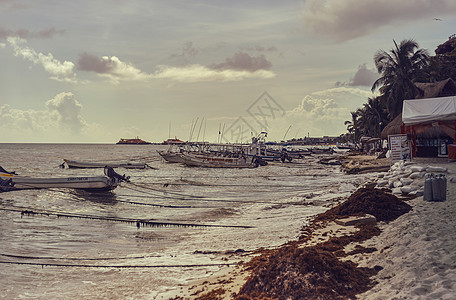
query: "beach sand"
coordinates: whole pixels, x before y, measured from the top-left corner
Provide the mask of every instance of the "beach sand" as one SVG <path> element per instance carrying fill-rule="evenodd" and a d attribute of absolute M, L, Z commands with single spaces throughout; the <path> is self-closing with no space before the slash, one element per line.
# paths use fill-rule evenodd
<path fill-rule="evenodd" d="M 446 202 L 430 202 L 424 201 L 422 196 L 406 202 L 413 207 L 411 211 L 388 224 L 378 224 L 383 233 L 360 244 L 366 247 L 376 247 L 378 251 L 368 254 L 362 254 L 349 258 L 361 266 L 381 265 L 383 268 L 373 279 L 379 283 L 364 294 L 359 295 L 359 299 L 456 299 L 456 183 L 454 179 L 456 172 L 456 162 L 449 163 L 446 159 L 430 160 L 418 160 L 418 164 L 437 166 L 448 168 L 447 198 Z"/>
<path fill-rule="evenodd" d="M 456 283 L 456 217 L 456 162 L 449 163 L 447 159 L 417 159 L 415 163 L 425 166 L 431 165 L 448 168 L 447 200 L 443 202 L 425 202 L 422 196 L 405 201 L 412 209 L 391 222 L 377 222 L 376 226 L 380 229 L 379 235 L 373 234 L 366 240 L 359 242 L 349 242 L 344 248 L 345 255 L 337 255 L 340 261 L 353 261 L 361 269 L 365 267 L 376 271 L 369 275 L 371 280 L 370 289 L 355 296 L 359 299 L 455 299 Z M 243 264 L 223 268 L 217 273 L 205 279 L 195 281 L 168 293 L 161 295 L 159 299 L 234 299 L 253 271 L 257 272 L 251 263 L 256 259 L 271 256 L 276 249 L 270 249 L 254 254 L 243 254 Z M 310 249 L 315 246 L 322 245 L 332 239 L 352 236 L 360 231 L 359 227 L 337 224 L 333 221 L 314 223 L 308 230 L 307 237 L 280 248 L 291 248 Z M 388 161 L 373 161 L 371 156 L 346 157 L 341 166 L 356 165 L 359 170 L 373 166 L 390 164 Z M 340 296 L 340 299 L 354 299 L 353 294 Z M 356 249 L 373 249 L 370 251 L 352 251 Z"/>

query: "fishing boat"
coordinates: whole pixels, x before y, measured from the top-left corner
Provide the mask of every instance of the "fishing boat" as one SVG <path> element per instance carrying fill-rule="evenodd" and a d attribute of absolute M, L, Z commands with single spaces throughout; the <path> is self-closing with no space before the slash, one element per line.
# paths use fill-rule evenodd
<path fill-rule="evenodd" d="M 220 156 L 212 154 L 206 154 L 185 152 L 180 154 L 181 159 L 183 164 L 194 167 L 221 168 L 255 168 L 261 165 L 268 164 L 257 157 L 250 158 L 246 155 L 238 157 L 229 157 Z"/>
<path fill-rule="evenodd" d="M 182 163 L 183 161 L 181 157 L 180 152 L 164 151 L 158 151 L 157 149 L 158 154 L 166 161 L 170 163 Z"/>
<path fill-rule="evenodd" d="M 73 189 L 78 189 L 95 192 L 113 190 L 123 181 L 129 181 L 129 178 L 118 174 L 110 167 L 105 167 L 105 176 L 83 176 L 43 178 L 37 177 L 22 176 L 0 172 L 0 188 L 4 191 L 28 189 L 66 188 Z"/>
<path fill-rule="evenodd" d="M 65 164 L 70 168 L 104 168 L 105 166 L 109 166 L 113 168 L 139 169 L 144 169 L 148 167 L 149 167 L 146 163 L 134 162 L 100 162 L 80 161 L 64 159 L 64 163 L 62 165 L 63 168 Z"/>

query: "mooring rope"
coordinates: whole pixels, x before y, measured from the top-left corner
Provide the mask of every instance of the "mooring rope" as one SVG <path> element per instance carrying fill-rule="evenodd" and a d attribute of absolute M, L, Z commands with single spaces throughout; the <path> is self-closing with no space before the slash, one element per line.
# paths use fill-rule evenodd
<path fill-rule="evenodd" d="M 134 183 L 133 182 L 129 182 L 126 184 L 131 185 L 141 188 L 159 192 L 166 194 L 170 194 L 179 196 L 195 198 L 205 198 L 204 196 L 192 195 L 184 194 L 176 192 L 169 191 L 165 191 L 161 190 L 162 189 L 152 188 L 152 187 Z"/>
<path fill-rule="evenodd" d="M 117 202 L 131 204 L 137 205 L 150 206 L 164 208 L 178 208 L 182 209 L 187 208 L 202 208 L 197 206 L 183 205 L 171 205 L 157 204 L 140 202 L 132 201 L 120 200 L 116 199 Z"/>
<path fill-rule="evenodd" d="M 241 229 L 253 228 L 252 226 L 240 225 L 229 225 L 207 224 L 189 223 L 173 222 L 157 221 L 140 219 L 113 217 L 91 215 L 49 211 L 41 210 L 43 211 L 34 211 L 29 208 L 23 207 L 12 206 L 13 208 L 0 207 L 0 210 L 7 211 L 16 212 L 20 212 L 21 216 L 29 216 L 38 215 L 62 217 L 99 220 L 119 222 L 134 224 L 139 228 L 142 226 L 155 227 L 177 226 L 178 227 L 203 227 L 210 228 L 208 227 L 221 228 L 243 228 Z"/>
<path fill-rule="evenodd" d="M 163 195 L 159 195 L 152 193 L 149 191 L 145 191 L 133 188 L 130 186 L 122 186 L 122 187 L 127 189 L 145 194 L 152 198 L 161 199 L 183 200 L 199 200 L 203 198 L 185 198 L 175 197 Z M 167 192 L 163 192 L 161 193 L 165 193 Z"/>
<path fill-rule="evenodd" d="M 238 264 L 238 262 L 232 263 L 223 263 L 201 264 L 180 264 L 158 265 L 100 265 L 78 264 L 74 264 L 52 263 L 37 263 L 31 262 L 9 261 L 0 261 L 0 264 L 6 264 L 29 265 L 38 266 L 45 267 L 43 266 L 58 267 L 68 267 L 91 268 L 116 268 L 120 269 L 133 268 L 187 268 L 204 267 L 225 266 L 229 266 L 233 265 Z"/>

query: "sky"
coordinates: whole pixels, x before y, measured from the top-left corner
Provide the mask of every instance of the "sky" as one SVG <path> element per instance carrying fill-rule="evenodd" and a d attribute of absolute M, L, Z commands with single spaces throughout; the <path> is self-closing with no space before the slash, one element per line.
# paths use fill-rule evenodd
<path fill-rule="evenodd" d="M 351 113 L 377 94 L 371 92 L 372 83 L 379 77 L 372 59 L 378 50 L 391 51 L 396 40 L 412 39 L 434 56 L 434 50 L 456 32 L 456 0 L 310 0 L 298 1 L 246 0 L 242 1 L 202 0 L 129 0 L 66 1 L 50 0 L 0 0 L 0 143 L 115 143 L 121 138 L 139 138 L 152 142 L 161 142 L 169 138 L 215 142 L 246 142 L 262 131 L 268 132 L 268 140 L 277 141 L 303 137 L 338 136 L 346 132 L 344 121 L 351 119 Z"/>

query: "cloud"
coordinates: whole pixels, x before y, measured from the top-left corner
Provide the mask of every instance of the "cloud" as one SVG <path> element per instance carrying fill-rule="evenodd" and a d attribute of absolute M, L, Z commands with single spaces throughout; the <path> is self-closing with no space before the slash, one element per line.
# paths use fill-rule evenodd
<path fill-rule="evenodd" d="M 109 57 L 107 56 L 102 56 L 101 58 L 85 53 L 81 54 L 77 64 L 77 69 L 83 71 L 89 71 L 98 73 L 101 76 L 109 78 L 113 83 L 117 83 L 122 80 L 128 80 L 132 81 L 137 80 L 146 80 L 152 77 L 150 74 L 145 73 L 138 69 L 131 63 L 121 61 L 118 57 L 114 56 Z"/>
<path fill-rule="evenodd" d="M 219 81 L 238 81 L 246 79 L 267 79 L 275 77 L 275 74 L 271 71 L 260 69 L 255 71 L 237 70 L 231 70 L 227 69 L 223 70 L 217 70 L 196 64 L 182 67 L 160 66 L 158 71 L 154 74 L 154 78 L 167 79 L 180 82 L 186 82 Z"/>
<path fill-rule="evenodd" d="M 9 37 L 18 37 L 23 39 L 34 38 L 51 38 L 55 36 L 56 35 L 63 35 L 65 32 L 65 30 L 58 30 L 53 27 L 39 31 L 34 32 L 30 32 L 30 31 L 26 29 L 22 29 L 16 30 L 15 31 L 6 29 L 0 26 L 0 39 L 5 39 Z"/>
<path fill-rule="evenodd" d="M 302 137 L 310 133 L 310 136 L 321 136 L 325 135 L 336 136 L 346 132 L 345 121 L 351 118 L 350 112 L 355 110 L 360 107 L 366 102 L 368 97 L 372 97 L 372 93 L 368 89 L 364 90 L 359 88 L 338 87 L 326 90 L 319 91 L 306 95 L 293 107 L 285 112 L 283 117 L 268 121 L 270 130 L 270 140 L 281 140 L 284 134 L 291 124 L 292 128 L 286 138 Z M 297 131 L 300 135 L 296 136 Z"/>
<path fill-rule="evenodd" d="M 68 61 L 61 62 L 53 57 L 52 53 L 46 54 L 38 53 L 31 48 L 22 45 L 26 43 L 26 40 L 15 37 L 8 37 L 7 42 L 13 47 L 15 56 L 20 56 L 36 65 L 38 64 L 42 66 L 47 73 L 52 74 L 50 78 L 59 81 L 76 82 L 76 76 L 74 72 L 73 73 L 74 65 L 72 62 Z"/>
<path fill-rule="evenodd" d="M 378 73 L 375 70 L 367 69 L 366 64 L 365 64 L 358 66 L 358 69 L 353 78 L 350 79 L 348 83 L 340 82 L 336 82 L 336 86 L 338 87 L 343 86 L 364 86 L 371 87 L 373 84 L 379 77 Z"/>
<path fill-rule="evenodd" d="M 406 1 L 386 0 L 366 0 L 362 1 L 354 0 L 307 0 L 304 5 L 303 16 L 305 27 L 316 35 L 321 35 L 330 37 L 338 41 L 344 41 L 367 35 L 377 30 L 382 27 L 419 21 L 421 19 L 431 19 L 437 16 L 452 14 L 456 13 L 456 2 L 452 0 L 437 0 L 433 1 L 411 0 Z"/>
<path fill-rule="evenodd" d="M 264 55 L 261 55 L 257 57 L 251 57 L 248 53 L 242 52 L 237 52 L 230 58 L 228 58 L 222 63 L 210 65 L 209 68 L 217 70 L 234 70 L 254 72 L 260 70 L 269 70 L 272 66 L 271 62 L 266 59 Z"/>
<path fill-rule="evenodd" d="M 243 52 L 238 52 L 231 57 L 226 59 L 225 62 L 206 66 L 198 64 L 189 64 L 182 66 L 157 65 L 157 70 L 153 73 L 147 73 L 140 70 L 130 63 L 121 61 L 118 57 L 114 56 L 109 57 L 105 56 L 99 57 L 86 53 L 81 54 L 77 64 L 77 69 L 83 71 L 94 72 L 101 76 L 109 78 L 114 83 L 119 83 L 120 81 L 131 80 L 143 81 L 157 79 L 164 79 L 181 82 L 197 82 L 220 81 L 224 82 L 229 81 L 238 81 L 246 79 L 266 79 L 275 77 L 274 72 L 270 71 L 272 64 L 262 55 L 255 57 Z M 181 58 L 188 58 L 197 54 L 199 50 L 194 49 L 190 41 L 189 42 L 184 46 Z"/>
<path fill-rule="evenodd" d="M 83 106 L 80 102 L 76 100 L 74 95 L 69 92 L 64 92 L 57 95 L 52 99 L 45 102 L 45 109 L 39 110 L 22 110 L 13 108 L 7 104 L 0 106 L 0 118 L 2 121 L 0 124 L 0 135 L 2 140 L 16 141 L 19 135 L 22 141 L 37 142 L 49 141 L 60 142 L 74 141 L 79 139 L 88 140 L 88 134 L 91 135 L 99 131 L 99 125 L 87 123 L 81 114 Z"/>
<path fill-rule="evenodd" d="M 81 103 L 75 99 L 74 94 L 69 92 L 64 92 L 57 95 L 52 99 L 47 101 L 45 104 L 47 108 L 50 113 L 56 115 L 59 123 L 68 128 L 75 133 L 79 133 L 86 125 L 86 123 L 80 114 L 82 107 Z"/>

